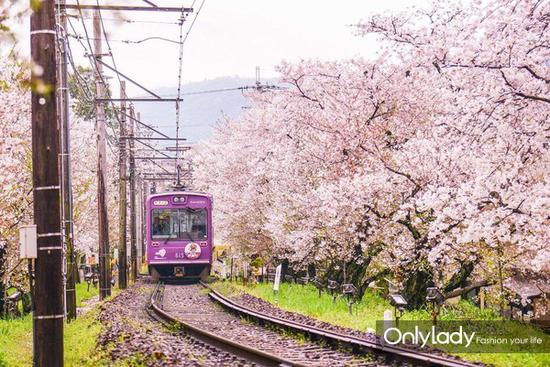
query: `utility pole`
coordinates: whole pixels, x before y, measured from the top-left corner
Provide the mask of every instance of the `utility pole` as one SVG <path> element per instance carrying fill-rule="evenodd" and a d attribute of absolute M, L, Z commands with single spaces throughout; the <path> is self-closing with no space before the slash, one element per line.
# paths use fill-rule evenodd
<path fill-rule="evenodd" d="M 132 281 L 135 282 L 137 278 L 138 271 L 136 239 L 137 234 L 136 221 L 136 193 L 135 170 L 134 147 L 135 143 L 134 139 L 135 127 L 134 107 L 132 106 L 130 111 L 131 115 L 129 131 L 130 140 L 129 141 L 129 165 L 130 205 L 130 225 L 131 247 L 131 270 L 132 268 L 131 277 Z M 140 116 L 138 112 L 138 121 Z"/>
<path fill-rule="evenodd" d="M 98 208 L 98 224 L 100 288 L 99 296 L 101 300 L 111 295 L 111 278 L 109 242 L 108 223 L 105 170 L 107 166 L 106 147 L 105 110 L 104 101 L 96 101 L 96 121 L 97 143 L 97 152 Z M 102 58 L 102 37 L 99 10 L 95 10 L 93 17 L 94 49 L 95 65 L 97 73 L 96 78 L 96 98 L 104 98 L 104 86 L 102 82 L 102 63 L 97 61 Z"/>
<path fill-rule="evenodd" d="M 147 219 L 146 204 L 145 204 L 149 194 L 149 188 L 147 180 L 144 179 L 143 182 L 143 191 L 142 189 L 143 196 L 142 200 L 143 204 L 142 211 L 142 217 L 144 221 L 144 223 Z M 147 237 L 147 233 L 145 230 L 145 225 L 143 225 L 142 228 L 142 234 L 143 240 L 141 244 L 142 251 L 142 255 L 143 257 L 142 262 L 145 263 L 147 258 L 147 250 L 146 246 L 147 240 L 146 235 Z"/>
<path fill-rule="evenodd" d="M 147 183 L 145 179 L 142 179 L 141 190 L 142 197 L 141 198 L 141 205 L 142 203 L 141 210 L 141 234 L 142 232 L 141 239 L 141 251 L 142 257 L 141 262 L 142 264 L 146 262 L 147 255 L 146 242 L 146 233 L 145 229 L 146 223 L 146 210 L 147 188 Z"/>
<path fill-rule="evenodd" d="M 76 300 L 75 283 L 77 272 L 75 259 L 74 242 L 73 201 L 71 175 L 70 138 L 69 103 L 66 41 L 63 37 L 60 47 L 60 60 L 59 81 L 61 86 L 60 91 L 61 127 L 60 131 L 61 135 L 61 151 L 62 192 L 63 198 L 63 226 L 64 241 L 66 252 L 66 273 L 65 296 L 67 319 L 69 321 L 76 318 Z M 62 30 L 66 33 L 67 23 L 66 10 L 62 9 L 60 13 Z M 60 0 L 61 5 L 65 3 L 65 0 Z"/>
<path fill-rule="evenodd" d="M 142 216 L 143 210 L 143 200 L 142 202 L 143 195 L 142 188 L 143 190 L 142 182 L 142 178 L 140 174 L 136 171 L 136 184 L 137 190 L 136 197 L 137 195 L 136 213 L 136 226 L 137 230 L 136 237 L 137 257 L 138 257 L 137 261 L 139 266 L 141 266 L 143 258 L 143 253 L 141 245 L 143 241 L 143 229 L 142 231 L 144 225 Z"/>
<path fill-rule="evenodd" d="M 57 86 L 55 13 L 54 0 L 44 0 L 32 11 L 30 26 L 32 68 L 31 81 L 33 86 L 31 94 L 33 196 L 34 221 L 37 226 L 37 244 L 38 254 L 35 264 L 35 276 L 33 326 L 33 358 L 34 366 L 43 367 L 52 367 L 63 366 L 63 328 L 64 318 L 63 289 L 63 252 L 61 228 L 59 162 L 60 144 L 57 116 L 56 93 Z M 39 94 L 37 86 L 42 84 L 48 87 L 49 93 Z"/>
<path fill-rule="evenodd" d="M 119 267 L 118 271 L 119 289 L 127 289 L 127 211 L 126 168 L 126 139 L 122 139 L 126 134 L 126 102 L 125 81 L 120 81 L 121 109 L 120 130 L 119 147 L 119 229 L 118 263 Z"/>

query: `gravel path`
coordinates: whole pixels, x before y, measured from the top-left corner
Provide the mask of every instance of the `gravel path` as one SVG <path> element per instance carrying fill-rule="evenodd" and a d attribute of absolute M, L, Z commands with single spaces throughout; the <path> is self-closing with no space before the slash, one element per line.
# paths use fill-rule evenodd
<path fill-rule="evenodd" d="M 124 359 L 130 359 L 141 365 L 154 366 L 248 366 L 245 362 L 234 356 L 185 336 L 178 331 L 171 332 L 160 323 L 152 320 L 145 309 L 155 285 L 141 282 L 124 291 L 112 300 L 103 305 L 99 318 L 104 328 L 98 339 L 98 344 L 106 350 L 113 361 Z"/>
<path fill-rule="evenodd" d="M 319 344 L 289 336 L 246 321 L 225 311 L 220 307 L 211 301 L 202 287 L 198 285 L 167 285 L 164 290 L 163 307 L 164 311 L 179 319 L 191 323 L 218 335 L 228 338 L 239 343 L 263 350 L 289 360 L 301 362 L 309 366 L 378 366 L 387 365 L 381 360 L 371 356 L 361 357 L 326 347 Z"/>
<path fill-rule="evenodd" d="M 99 296 L 95 296 L 87 300 L 83 301 L 83 306 L 81 307 L 77 307 L 77 316 L 79 317 L 86 314 L 88 312 L 100 303 Z"/>

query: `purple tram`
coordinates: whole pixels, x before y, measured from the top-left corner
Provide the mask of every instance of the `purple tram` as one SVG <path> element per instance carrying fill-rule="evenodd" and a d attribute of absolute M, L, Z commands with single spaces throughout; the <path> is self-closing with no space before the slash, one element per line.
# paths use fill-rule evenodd
<path fill-rule="evenodd" d="M 146 202 L 146 227 L 147 261 L 149 273 L 155 281 L 163 277 L 207 278 L 210 272 L 212 253 L 213 234 L 212 229 L 212 197 L 204 193 L 180 191 L 149 195 Z"/>

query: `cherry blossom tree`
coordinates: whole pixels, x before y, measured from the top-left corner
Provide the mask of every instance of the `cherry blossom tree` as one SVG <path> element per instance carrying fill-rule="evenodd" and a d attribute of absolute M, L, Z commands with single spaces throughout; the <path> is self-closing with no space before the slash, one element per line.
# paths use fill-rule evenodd
<path fill-rule="evenodd" d="M 287 90 L 250 94 L 252 106 L 240 120 L 223 122 L 212 140 L 198 149 L 197 181 L 216 196 L 217 228 L 222 228 L 224 240 L 248 250 L 288 258 L 298 266 L 315 263 L 334 270 L 341 281 L 354 281 L 364 287 L 371 281 L 391 273 L 415 307 L 424 301 L 426 286 L 440 285 L 449 296 L 470 284 L 487 285 L 501 279 L 512 268 L 548 269 L 550 196 L 547 173 L 550 168 L 548 145 L 549 67 L 548 2 L 516 1 L 494 1 L 463 6 L 436 1 L 431 9 L 416 10 L 400 14 L 369 17 L 357 26 L 360 36 L 378 36 L 382 52 L 373 60 L 358 59 L 336 62 L 306 61 L 280 65 L 281 79 Z"/>
<path fill-rule="evenodd" d="M 431 178 L 426 187 L 407 210 L 436 213 L 428 224 L 427 238 L 434 240 L 440 245 L 431 248 L 428 256 L 431 263 L 445 269 L 450 269 L 454 260 L 473 271 L 472 263 L 485 262 L 483 272 L 490 273 L 498 272 L 502 282 L 503 264 L 540 269 L 548 266 L 549 185 L 547 174 L 550 167 L 548 144 L 548 118 L 550 98 L 549 52 L 548 19 L 550 4 L 544 1 L 492 1 L 488 3 L 472 2 L 467 8 L 446 2 L 436 2 L 431 10 L 417 10 L 412 16 L 403 14 L 373 17 L 359 24 L 360 34 L 377 34 L 387 45 L 387 56 L 397 58 L 412 79 L 420 72 L 427 83 L 445 98 L 440 114 L 434 122 L 431 145 L 447 148 L 429 156 L 439 160 L 440 174 Z M 497 263 L 496 269 L 491 269 L 490 263 Z"/>
<path fill-rule="evenodd" d="M 11 57 L 0 57 L 0 171 L 0 182 L 2 189 L 0 193 L 0 295 L 4 296 L 5 284 L 15 285 L 24 288 L 28 285 L 26 270 L 19 260 L 18 229 L 20 225 L 32 223 L 32 176 L 30 104 L 20 102 L 31 99 L 27 81 L 27 65 L 16 61 Z M 71 121 L 71 153 L 72 167 L 75 229 L 75 243 L 77 251 L 88 255 L 93 252 L 97 252 L 97 233 L 96 170 L 96 136 L 93 122 L 84 120 L 73 114 Z M 115 163 L 117 151 L 112 146 L 108 153 L 109 167 L 107 172 L 109 192 L 116 192 L 118 174 Z M 110 195 L 108 205 L 109 216 L 114 219 L 118 214 L 118 197 Z M 116 242 L 118 230 L 117 222 L 112 220 L 110 230 L 111 242 Z M 0 299 L 0 311 L 4 308 Z"/>
<path fill-rule="evenodd" d="M 28 96 L 28 91 L 24 85 L 25 69 L 12 60 L 0 59 L 0 172 L 0 185 L 2 189 L 0 193 L 0 314 L 3 309 L 3 297 L 5 286 L 12 275 L 18 263 L 18 226 L 28 222 L 32 214 L 32 195 L 29 106 L 20 102 Z"/>

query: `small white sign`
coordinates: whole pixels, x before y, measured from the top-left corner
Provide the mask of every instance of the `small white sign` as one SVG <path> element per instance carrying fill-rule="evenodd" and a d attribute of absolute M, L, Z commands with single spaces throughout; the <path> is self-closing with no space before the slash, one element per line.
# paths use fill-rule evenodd
<path fill-rule="evenodd" d="M 273 288 L 274 291 L 278 291 L 279 290 L 282 267 L 282 264 L 281 264 L 276 267 L 276 271 Z"/>
<path fill-rule="evenodd" d="M 166 249 L 163 248 L 158 251 L 154 253 L 155 259 L 160 258 L 164 258 L 167 252 Z"/>
<path fill-rule="evenodd" d="M 20 259 L 37 259 L 37 229 L 36 225 L 24 225 L 19 228 L 20 255 Z"/>
<path fill-rule="evenodd" d="M 168 205 L 168 201 L 166 200 L 155 200 L 157 201 L 153 201 L 153 205 L 156 206 L 164 206 Z"/>

